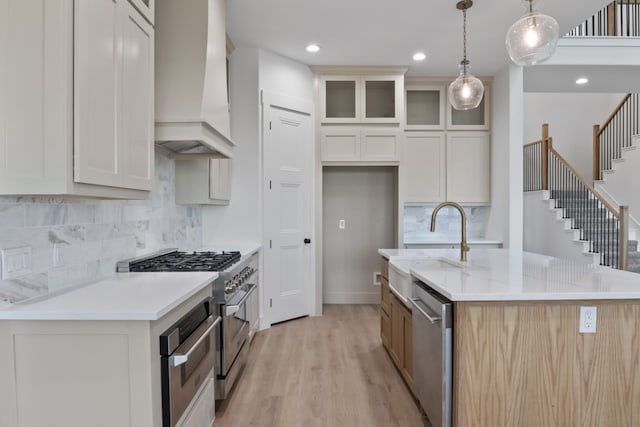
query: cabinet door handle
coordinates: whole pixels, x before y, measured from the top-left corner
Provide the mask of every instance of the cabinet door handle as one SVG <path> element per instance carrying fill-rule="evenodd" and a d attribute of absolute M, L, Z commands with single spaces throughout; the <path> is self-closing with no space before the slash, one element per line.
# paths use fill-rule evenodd
<path fill-rule="evenodd" d="M 309 238 L 305 238 L 304 241 L 305 244 L 309 244 L 311 243 L 311 239 Z"/>

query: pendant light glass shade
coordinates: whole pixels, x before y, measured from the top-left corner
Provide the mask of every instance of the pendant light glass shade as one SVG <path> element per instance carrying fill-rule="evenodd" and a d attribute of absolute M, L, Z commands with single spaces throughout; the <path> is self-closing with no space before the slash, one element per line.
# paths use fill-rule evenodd
<path fill-rule="evenodd" d="M 482 100 L 484 92 L 484 88 L 483 84 L 479 79 L 468 73 L 468 62 L 463 61 L 460 65 L 460 74 L 450 85 L 448 91 L 448 97 L 453 108 L 457 110 L 467 110 L 477 108 Z"/>
<path fill-rule="evenodd" d="M 453 108 L 457 110 L 467 110 L 477 108 L 482 100 L 484 92 L 484 87 L 482 82 L 468 72 L 469 68 L 469 63 L 466 52 L 466 12 L 474 3 L 470 0 L 462 0 L 457 3 L 456 7 L 463 12 L 463 59 L 460 63 L 460 75 L 449 85 L 448 92 L 449 101 Z"/>
<path fill-rule="evenodd" d="M 557 22 L 553 17 L 541 14 L 533 8 L 533 0 L 525 0 L 526 7 L 528 8 L 528 13 L 515 22 L 509 29 L 506 36 L 506 47 L 511 60 L 517 65 L 525 66 L 538 64 L 544 62 L 552 56 L 555 50 L 559 37 L 559 26 Z"/>

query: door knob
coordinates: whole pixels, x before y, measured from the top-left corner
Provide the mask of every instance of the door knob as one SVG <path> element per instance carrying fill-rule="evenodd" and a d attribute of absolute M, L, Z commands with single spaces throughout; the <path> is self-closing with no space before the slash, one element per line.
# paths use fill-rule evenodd
<path fill-rule="evenodd" d="M 311 239 L 309 238 L 305 238 L 304 241 L 305 244 L 309 244 L 311 243 Z"/>

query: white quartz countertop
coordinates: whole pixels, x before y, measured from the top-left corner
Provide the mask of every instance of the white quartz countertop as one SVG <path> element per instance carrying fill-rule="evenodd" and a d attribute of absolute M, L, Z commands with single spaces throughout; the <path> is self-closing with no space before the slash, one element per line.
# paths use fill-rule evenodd
<path fill-rule="evenodd" d="M 136 273 L 119 273 L 106 279 L 62 292 L 20 302 L 0 309 L 0 320 L 12 319 L 17 320 L 157 320 L 205 287 L 218 277 L 218 273 L 206 272 L 167 272 L 153 273 L 140 272 Z"/>
<path fill-rule="evenodd" d="M 436 246 L 441 245 L 460 245 L 460 238 L 439 238 L 435 239 L 405 240 L 403 243 L 408 246 L 425 246 L 432 245 Z M 480 246 L 484 245 L 493 246 L 502 245 L 501 241 L 494 240 L 480 239 L 470 239 L 466 241 L 468 245 Z"/>
<path fill-rule="evenodd" d="M 385 258 L 389 260 L 413 259 L 428 258 L 432 258 L 442 256 L 450 256 L 454 258 L 460 254 L 460 249 L 379 249 L 378 253 Z"/>
<path fill-rule="evenodd" d="M 468 254 L 468 262 L 461 266 L 458 250 L 423 250 L 423 255 L 432 260 L 414 265 L 410 268 L 411 275 L 425 283 L 436 291 L 452 301 L 581 300 L 597 300 L 640 299 L 640 274 L 616 270 L 605 267 L 579 263 L 559 258 L 508 249 L 483 249 L 470 250 Z M 379 250 L 380 255 L 388 254 L 393 261 L 393 256 L 409 256 L 406 250 Z M 414 249 L 413 255 L 417 255 Z"/>

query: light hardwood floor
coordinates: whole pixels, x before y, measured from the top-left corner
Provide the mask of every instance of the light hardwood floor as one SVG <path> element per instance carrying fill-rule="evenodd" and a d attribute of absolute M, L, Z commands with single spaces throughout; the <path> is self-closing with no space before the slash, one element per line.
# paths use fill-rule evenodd
<path fill-rule="evenodd" d="M 254 337 L 248 362 L 242 375 L 231 394 L 217 411 L 214 427 L 237 427 L 254 426 L 293 427 L 322 426 L 375 427 L 379 426 L 420 427 L 424 425 L 417 405 L 380 342 L 379 305 L 326 305 L 322 317 L 303 318 L 280 324 L 259 333 Z"/>

